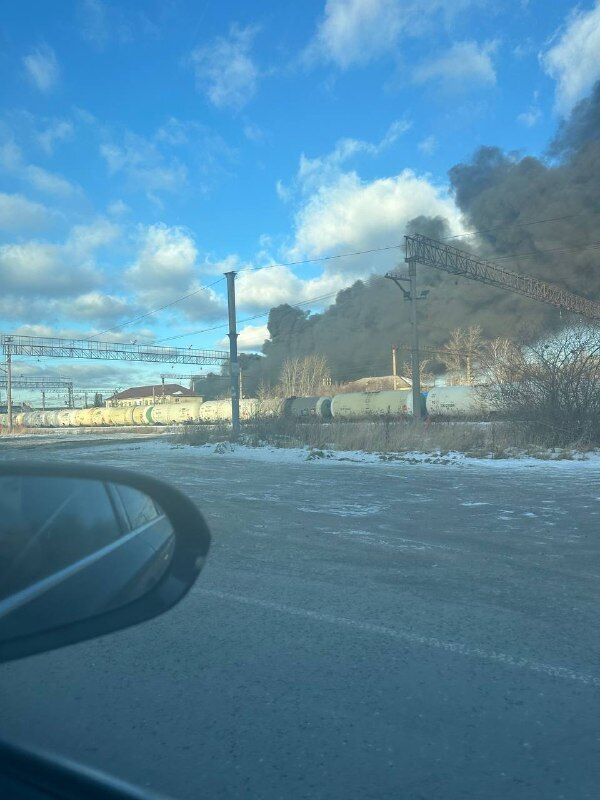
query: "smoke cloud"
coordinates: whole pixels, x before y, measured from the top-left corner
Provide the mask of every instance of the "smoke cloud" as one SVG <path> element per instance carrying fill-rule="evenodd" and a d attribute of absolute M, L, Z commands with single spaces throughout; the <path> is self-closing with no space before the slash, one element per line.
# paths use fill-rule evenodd
<path fill-rule="evenodd" d="M 468 230 L 478 230 L 478 235 L 452 239 L 452 244 L 500 262 L 506 269 L 529 273 L 593 299 L 600 295 L 600 246 L 584 247 L 598 242 L 600 215 L 600 84 L 596 85 L 590 97 L 580 102 L 560 126 L 543 159 L 506 152 L 492 145 L 479 148 L 468 162 L 455 165 L 449 171 L 450 186 Z M 378 275 L 339 292 L 335 304 L 319 315 L 285 305 L 272 309 L 268 324 L 271 340 L 263 346 L 264 359 L 252 366 L 266 383 L 275 383 L 285 358 L 317 352 L 327 357 L 334 379 L 343 380 L 371 374 L 390 374 L 390 346 L 409 342 L 409 309 L 396 285 Z M 533 338 L 566 325 L 557 308 L 421 266 L 418 282 L 430 292 L 420 308 L 422 344 L 436 347 L 446 342 L 453 328 L 479 324 L 487 338 L 523 336 Z M 448 223 L 442 218 L 417 217 L 409 223 L 407 232 L 419 232 L 437 239 L 449 236 Z"/>

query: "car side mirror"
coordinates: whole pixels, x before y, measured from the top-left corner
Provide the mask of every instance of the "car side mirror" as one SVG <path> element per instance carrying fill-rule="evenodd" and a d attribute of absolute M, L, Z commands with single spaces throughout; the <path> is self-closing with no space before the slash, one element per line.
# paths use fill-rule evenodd
<path fill-rule="evenodd" d="M 0 464 L 0 663 L 103 635 L 155 617 L 178 603 L 194 583 L 204 564 L 210 545 L 210 531 L 195 504 L 181 492 L 158 480 L 128 471 L 77 464 L 13 463 Z"/>

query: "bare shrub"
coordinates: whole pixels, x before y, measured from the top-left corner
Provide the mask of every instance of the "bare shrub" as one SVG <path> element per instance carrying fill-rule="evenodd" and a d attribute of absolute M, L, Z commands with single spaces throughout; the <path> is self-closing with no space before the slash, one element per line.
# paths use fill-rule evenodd
<path fill-rule="evenodd" d="M 231 439 L 231 427 L 225 424 L 209 425 L 198 425 L 193 424 L 179 426 L 174 437 L 177 443 L 195 446 L 201 446 L 210 443 L 223 441 Z"/>
<path fill-rule="evenodd" d="M 487 353 L 487 367 L 489 387 L 486 391 L 488 401 L 502 416 L 518 422 L 538 442 L 547 446 L 562 446 L 572 444 L 600 444 L 600 328 L 581 325 L 565 330 L 532 346 L 515 346 L 505 340 L 491 343 Z"/>

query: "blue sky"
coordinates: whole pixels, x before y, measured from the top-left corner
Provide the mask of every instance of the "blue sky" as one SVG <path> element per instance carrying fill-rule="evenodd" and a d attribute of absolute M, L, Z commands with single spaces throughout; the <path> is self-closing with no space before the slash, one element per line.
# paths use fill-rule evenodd
<path fill-rule="evenodd" d="M 87 335 L 110 329 L 102 338 L 155 341 L 221 325 L 218 329 L 172 340 L 181 346 L 219 347 L 225 331 L 224 281 L 134 325 L 122 324 L 219 278 L 223 271 L 319 257 L 400 242 L 406 222 L 419 214 L 444 214 L 457 232 L 466 227 L 447 189 L 447 170 L 483 143 L 541 156 L 558 123 L 600 76 L 600 5 L 594 2 L 457 0 L 302 0 L 250 2 L 64 0 L 61 4 L 25 1 L 5 7 L 0 24 L 0 276 L 0 330 L 43 335 Z M 280 302 L 303 302 L 330 293 L 393 263 L 394 256 L 355 257 L 288 268 L 241 272 L 238 281 L 239 317 L 253 316 Z M 59 370 L 90 386 L 150 379 L 160 372 L 144 366 L 47 362 L 21 365 L 24 371 Z M 241 346 L 252 349 L 264 338 L 264 318 L 242 326 Z"/>

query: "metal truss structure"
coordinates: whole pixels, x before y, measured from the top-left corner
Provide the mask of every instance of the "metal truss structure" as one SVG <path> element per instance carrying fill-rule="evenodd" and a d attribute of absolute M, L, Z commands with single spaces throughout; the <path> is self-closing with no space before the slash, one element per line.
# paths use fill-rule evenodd
<path fill-rule="evenodd" d="M 436 240 L 419 234 L 405 236 L 406 252 L 405 260 L 409 263 L 417 263 L 439 269 L 454 275 L 458 275 L 496 287 L 523 295 L 554 306 L 564 311 L 575 313 L 596 320 L 600 320 L 600 303 L 575 294 L 559 286 L 545 282 L 530 275 L 517 273 L 505 270 L 496 264 Z"/>
<path fill-rule="evenodd" d="M 129 344 L 80 339 L 68 339 L 0 334 L 0 347 L 5 355 L 18 355 L 36 357 L 69 358 L 78 358 L 92 360 L 115 360 L 160 363 L 207 365 L 220 365 L 229 361 L 229 355 L 226 351 L 216 350 L 206 350 L 165 347 L 141 344 Z"/>
<path fill-rule="evenodd" d="M 56 378 L 12 377 L 12 388 L 39 390 L 47 392 L 61 392 L 65 390 L 73 392 L 73 382 L 66 379 Z M 8 384 L 7 378 L 0 377 L 0 389 L 6 389 Z"/>
<path fill-rule="evenodd" d="M 173 380 L 181 380 L 189 382 L 190 386 L 191 386 L 193 379 L 200 377 L 196 374 L 187 374 L 169 373 L 165 373 L 160 375 L 161 383 L 164 384 L 166 380 L 172 381 Z"/>

